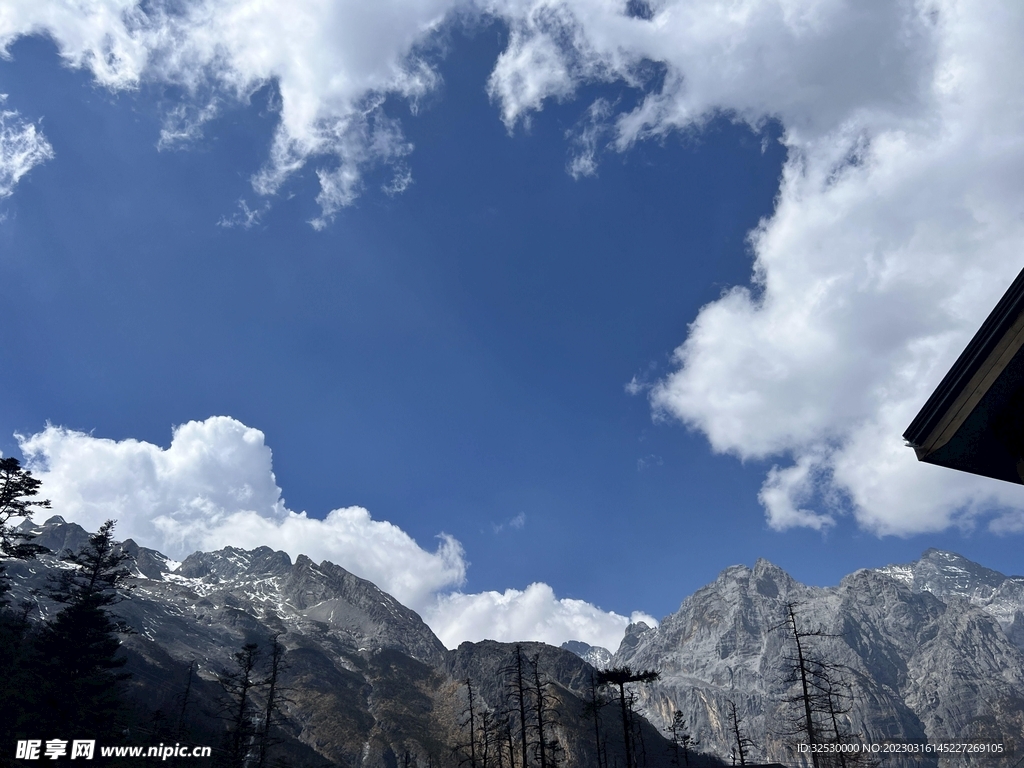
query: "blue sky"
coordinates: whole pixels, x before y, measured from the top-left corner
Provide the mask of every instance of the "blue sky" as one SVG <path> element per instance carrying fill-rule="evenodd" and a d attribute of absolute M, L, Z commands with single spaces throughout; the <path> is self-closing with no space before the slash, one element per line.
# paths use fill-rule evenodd
<path fill-rule="evenodd" d="M 718 3 L 650 3 L 648 20 L 598 1 L 382 3 L 378 9 L 211 1 L 168 5 L 94 4 L 58 20 L 18 2 L 0 30 L 4 124 L 0 131 L 0 300 L 5 308 L 0 452 L 25 458 L 44 481 L 58 513 L 92 526 L 113 514 L 122 533 L 181 557 L 197 547 L 268 544 L 329 558 L 379 583 L 423 613 L 447 643 L 487 636 L 613 642 L 633 610 L 661 618 L 726 566 L 766 557 L 807 583 L 833 584 L 852 569 L 913 560 L 928 546 L 951 549 L 1005 572 L 1019 572 L 1024 490 L 916 464 L 899 435 L 1017 271 L 1024 218 L 1020 94 L 990 73 L 1014 70 L 1011 10 L 981 57 L 966 18 L 949 4 L 804 7 L 750 1 L 746 17 L 729 16 Z M 312 21 L 317 33 L 286 24 L 290 12 Z"/>

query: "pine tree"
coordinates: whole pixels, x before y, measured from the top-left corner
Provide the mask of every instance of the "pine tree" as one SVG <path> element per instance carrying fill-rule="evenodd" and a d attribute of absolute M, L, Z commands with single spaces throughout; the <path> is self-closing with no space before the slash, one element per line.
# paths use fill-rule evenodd
<path fill-rule="evenodd" d="M 0 554 L 8 558 L 26 559 L 34 557 L 48 550 L 32 543 L 32 536 L 17 530 L 9 521 L 20 518 L 29 520 L 36 509 L 46 509 L 50 507 L 50 500 L 35 500 L 41 486 L 41 481 L 33 477 L 28 470 L 23 469 L 16 457 L 0 458 Z M 6 606 L 6 594 L 9 590 L 5 564 L 0 563 L 0 608 Z"/>
<path fill-rule="evenodd" d="M 112 618 L 108 609 L 120 600 L 124 581 L 130 574 L 124 563 L 129 557 L 118 550 L 113 539 L 114 521 L 108 520 L 90 537 L 88 546 L 80 552 L 67 554 L 63 559 L 70 565 L 52 583 L 47 597 L 64 606 L 34 639 L 33 667 L 37 686 L 32 694 L 38 705 L 34 717 L 43 720 L 51 733 L 79 733 L 98 738 L 115 736 L 125 707 L 121 683 L 130 676 L 120 671 L 128 660 L 120 652 L 120 634 L 130 631 L 123 623 Z"/>
<path fill-rule="evenodd" d="M 689 733 L 683 712 L 675 709 L 672 723 L 669 727 L 673 749 L 673 755 L 672 764 L 677 766 L 682 765 L 689 766 L 689 750 L 698 744 Z M 682 762 L 679 761 L 682 756 Z"/>
<path fill-rule="evenodd" d="M 29 615 L 36 605 L 27 600 L 15 609 L 10 607 L 7 595 L 10 589 L 6 563 L 0 560 L 0 702 L 9 703 L 5 715 L 0 718 L 0 743 L 10 744 L 20 722 L 25 718 L 25 692 L 35 690 L 28 681 L 26 673 L 29 665 Z M 48 550 L 32 543 L 32 537 L 11 526 L 11 520 L 17 518 L 30 519 L 36 509 L 50 508 L 49 500 L 36 500 L 41 483 L 14 458 L 0 458 L 0 556 L 13 559 L 30 559 Z"/>

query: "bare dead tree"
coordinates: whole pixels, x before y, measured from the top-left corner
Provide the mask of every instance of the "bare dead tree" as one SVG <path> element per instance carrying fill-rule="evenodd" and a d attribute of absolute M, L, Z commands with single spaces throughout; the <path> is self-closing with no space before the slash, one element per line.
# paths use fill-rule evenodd
<path fill-rule="evenodd" d="M 179 741 L 183 739 L 185 734 L 186 716 L 188 708 L 191 702 L 191 692 L 196 663 L 195 659 L 191 659 L 186 674 L 185 686 L 181 696 L 181 706 L 179 710 L 176 731 L 176 736 Z"/>
<path fill-rule="evenodd" d="M 466 688 L 468 702 L 468 706 L 462 713 L 462 728 L 468 727 L 468 744 L 461 744 L 456 746 L 453 751 L 457 757 L 460 766 L 468 762 L 471 768 L 478 768 L 476 744 L 476 706 L 472 680 L 467 677 L 463 682 Z"/>
<path fill-rule="evenodd" d="M 551 712 L 550 702 L 552 701 L 551 696 L 546 692 L 547 683 L 541 679 L 539 654 L 535 654 L 529 661 L 532 680 L 531 692 L 533 701 L 534 725 L 536 732 L 536 739 L 533 743 L 534 750 L 539 760 L 540 768 L 553 768 L 548 758 L 552 752 L 552 743 L 547 737 L 547 730 L 550 726 Z"/>
<path fill-rule="evenodd" d="M 281 705 L 288 700 L 281 685 L 281 673 L 287 669 L 285 658 L 286 650 L 280 641 L 281 632 L 270 635 L 269 654 L 267 676 L 260 684 L 265 690 L 265 705 L 257 736 L 257 767 L 265 768 L 270 748 L 279 741 L 271 736 L 272 728 L 278 720 L 281 710 Z"/>
<path fill-rule="evenodd" d="M 618 689 L 622 722 L 626 768 L 637 768 L 633 753 L 631 734 L 631 719 L 627 705 L 625 685 L 633 683 L 650 683 L 656 681 L 661 675 L 655 670 L 634 671 L 629 666 L 615 668 L 599 671 L 596 677 L 598 685 L 615 685 Z"/>
<path fill-rule="evenodd" d="M 799 627 L 796 618 L 794 604 L 790 603 L 787 607 L 788 611 L 787 620 L 795 643 L 797 655 L 796 660 L 797 665 L 796 670 L 801 687 L 801 702 L 804 711 L 805 729 L 808 744 L 811 748 L 812 763 L 815 768 L 819 768 L 818 755 L 814 748 L 818 741 L 811 703 L 811 666 L 805 655 L 804 646 L 805 639 L 813 633 L 803 633 Z"/>
<path fill-rule="evenodd" d="M 634 765 L 646 767 L 647 761 L 646 744 L 637 706 L 638 696 L 635 690 L 629 690 L 627 693 L 627 706 L 628 708 L 633 747 L 633 759 Z"/>
<path fill-rule="evenodd" d="M 218 678 L 218 682 L 230 698 L 226 708 L 226 715 L 229 725 L 229 732 L 227 749 L 230 766 L 243 766 L 247 759 L 253 736 L 254 693 L 258 683 L 255 677 L 257 666 L 261 655 L 257 643 L 247 643 L 234 655 L 235 663 L 232 669 L 224 670 Z"/>
<path fill-rule="evenodd" d="M 521 768 L 528 768 L 527 704 L 528 706 L 527 662 L 521 645 L 517 644 L 514 649 L 514 655 L 511 661 L 501 671 L 508 681 L 507 690 L 507 696 L 510 700 L 510 708 L 518 717 L 518 723 L 520 746 Z M 514 758 L 510 750 L 510 766 L 514 766 Z"/>
<path fill-rule="evenodd" d="M 610 703 L 604 697 L 596 680 L 596 675 L 592 672 L 590 676 L 588 690 L 588 699 L 584 706 L 584 712 L 593 719 L 595 747 L 597 759 L 597 768 L 607 768 L 607 753 L 602 740 L 601 721 L 601 710 Z"/>
<path fill-rule="evenodd" d="M 812 747 L 810 753 L 813 768 L 823 768 L 824 764 L 848 768 L 854 763 L 850 756 L 839 750 L 827 759 L 812 748 L 816 745 L 830 743 L 849 743 L 853 738 L 846 716 L 852 707 L 853 695 L 845 674 L 848 669 L 825 659 L 818 644 L 821 639 L 835 637 L 821 629 L 810 631 L 802 628 L 797 615 L 798 604 L 788 603 L 786 620 L 779 627 L 784 628 L 793 641 L 794 655 L 784 657 L 790 672 L 786 682 L 797 687 L 797 692 L 785 700 L 799 712 L 792 721 L 787 736 L 796 736 Z"/>
<path fill-rule="evenodd" d="M 729 709 L 729 723 L 730 729 L 734 738 L 734 745 L 733 749 L 734 761 L 738 757 L 741 766 L 746 765 L 748 750 L 755 745 L 753 741 L 744 735 L 741 727 L 743 720 L 738 715 L 735 703 L 731 700 L 727 700 L 727 705 Z"/>

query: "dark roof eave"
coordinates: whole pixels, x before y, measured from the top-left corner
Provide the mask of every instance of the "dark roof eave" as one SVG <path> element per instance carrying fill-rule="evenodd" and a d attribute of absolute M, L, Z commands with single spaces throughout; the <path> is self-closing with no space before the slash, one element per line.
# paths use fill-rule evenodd
<path fill-rule="evenodd" d="M 914 447 L 919 459 L 923 458 L 923 446 L 950 409 L 1024 311 L 1024 270 L 1022 270 L 922 408 L 903 435 L 909 446 Z"/>

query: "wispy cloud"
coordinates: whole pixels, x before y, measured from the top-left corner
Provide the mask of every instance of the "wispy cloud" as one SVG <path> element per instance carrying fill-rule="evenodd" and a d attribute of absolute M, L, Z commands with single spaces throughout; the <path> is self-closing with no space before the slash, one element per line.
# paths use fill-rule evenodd
<path fill-rule="evenodd" d="M 165 115 L 157 146 L 158 150 L 184 149 L 200 139 L 205 125 L 216 117 L 219 111 L 219 101 L 215 98 L 206 103 L 188 103 L 178 104 Z"/>
<path fill-rule="evenodd" d="M 597 156 L 604 147 L 603 145 L 612 128 L 607 119 L 612 115 L 612 105 L 605 99 L 598 99 L 588 108 L 584 117 L 575 128 L 565 133 L 572 143 L 572 155 L 566 169 L 573 178 L 578 180 L 583 177 L 596 176 L 598 164 Z"/>
<path fill-rule="evenodd" d="M 265 201 L 255 209 L 250 207 L 245 199 L 239 199 L 235 213 L 230 216 L 223 216 L 218 220 L 217 225 L 224 228 L 231 228 L 240 227 L 247 230 L 261 223 L 262 218 L 270 209 L 270 203 Z"/>
<path fill-rule="evenodd" d="M 0 52 L 6 52 L 18 37 L 42 33 L 51 36 L 67 65 L 88 70 L 100 85 L 115 90 L 132 90 L 147 82 L 169 85 L 182 99 L 168 111 L 157 143 L 161 150 L 194 142 L 224 104 L 246 103 L 253 93 L 273 82 L 280 97 L 279 120 L 265 165 L 253 175 L 253 186 L 259 194 L 272 195 L 295 173 L 316 159 L 321 213 L 312 224 L 324 227 L 339 208 L 349 204 L 360 194 L 363 172 L 376 165 L 395 166 L 395 177 L 386 190 L 393 194 L 407 187 L 412 177 L 401 161 L 411 149 L 398 124 L 383 113 L 382 104 L 389 95 L 414 102 L 437 85 L 438 75 L 420 51 L 450 12 L 466 4 L 458 0 L 428 0 L 421 2 L 382 0 L 369 4 L 291 0 L 256 4 L 234 0 L 188 0 L 181 2 L 124 3 L 117 0 L 72 4 L 56 15 L 50 6 L 27 0 L 10 0 L 0 23 Z"/>
<path fill-rule="evenodd" d="M 0 94 L 0 199 L 10 196 L 18 183 L 34 166 L 54 158 L 53 148 L 35 124 L 24 120 L 16 110 L 2 109 L 8 98 L 6 94 Z"/>
<path fill-rule="evenodd" d="M 491 525 L 495 534 L 502 533 L 507 529 L 516 530 L 522 530 L 526 523 L 526 515 L 524 512 L 520 512 L 515 516 L 503 522 Z"/>
<path fill-rule="evenodd" d="M 662 457 L 654 454 L 649 454 L 649 455 L 642 457 L 637 460 L 637 471 L 643 471 L 651 467 L 657 466 L 659 467 L 664 465 L 664 461 Z"/>

